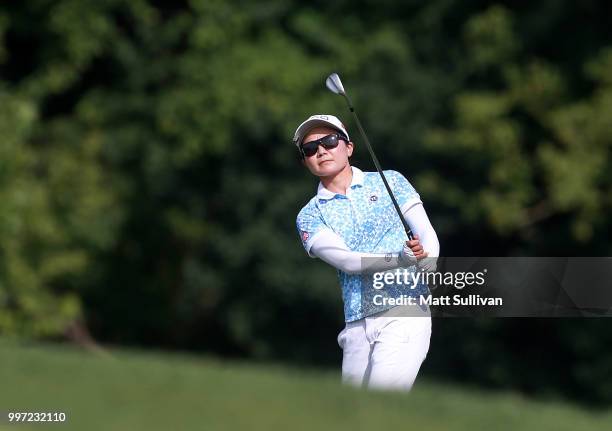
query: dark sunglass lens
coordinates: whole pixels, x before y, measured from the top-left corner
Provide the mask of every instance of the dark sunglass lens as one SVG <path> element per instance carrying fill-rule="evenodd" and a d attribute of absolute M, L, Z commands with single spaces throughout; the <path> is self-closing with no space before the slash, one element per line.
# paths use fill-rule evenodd
<path fill-rule="evenodd" d="M 311 141 L 313 142 L 309 142 L 302 145 L 302 149 L 304 153 L 307 157 L 313 156 L 317 151 L 319 143 L 318 141 Z"/>
<path fill-rule="evenodd" d="M 327 149 L 329 149 L 337 147 L 338 143 L 338 136 L 336 135 L 329 135 L 321 139 L 321 142 L 323 146 Z"/>

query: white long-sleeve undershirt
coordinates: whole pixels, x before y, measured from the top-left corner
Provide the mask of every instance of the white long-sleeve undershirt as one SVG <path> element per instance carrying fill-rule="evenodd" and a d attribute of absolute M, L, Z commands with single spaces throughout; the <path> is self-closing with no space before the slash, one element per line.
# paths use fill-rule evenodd
<path fill-rule="evenodd" d="M 400 267 L 398 260 L 399 252 L 390 250 L 391 260 L 389 254 L 377 253 L 366 253 L 351 251 L 341 237 L 330 229 L 326 229 L 319 233 L 310 248 L 310 254 L 319 258 L 338 269 L 349 274 L 369 273 L 390 270 Z M 428 258 L 439 257 L 439 241 L 421 202 L 401 210 L 413 233 L 418 236 L 424 251 L 428 253 Z M 403 244 L 398 244 L 398 249 L 401 250 Z"/>

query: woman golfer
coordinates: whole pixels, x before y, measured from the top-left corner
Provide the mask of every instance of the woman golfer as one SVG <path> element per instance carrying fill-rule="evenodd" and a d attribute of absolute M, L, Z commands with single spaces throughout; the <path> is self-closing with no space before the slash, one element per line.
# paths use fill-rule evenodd
<path fill-rule="evenodd" d="M 410 390 L 428 350 L 431 331 L 431 320 L 428 307 L 419 304 L 397 305 L 396 298 L 417 298 L 428 293 L 427 286 L 419 282 L 409 286 L 396 281 L 386 285 L 373 287 L 374 273 L 404 271 L 413 273 L 424 270 L 435 270 L 435 259 L 425 257 L 439 257 L 439 243 L 419 196 L 409 182 L 398 172 L 388 170 L 384 173 L 405 218 L 414 233 L 414 240 L 408 241 L 406 233 L 379 174 L 375 172 L 363 172 L 349 163 L 354 146 L 346 129 L 339 119 L 331 115 L 314 115 L 302 123 L 295 132 L 294 140 L 304 164 L 312 174 L 320 178 L 316 195 L 302 208 L 297 217 L 297 228 L 303 245 L 310 256 L 319 258 L 337 268 L 344 302 L 345 327 L 338 336 L 338 342 L 343 351 L 342 376 L 343 382 L 364 387 L 383 389 Z"/>

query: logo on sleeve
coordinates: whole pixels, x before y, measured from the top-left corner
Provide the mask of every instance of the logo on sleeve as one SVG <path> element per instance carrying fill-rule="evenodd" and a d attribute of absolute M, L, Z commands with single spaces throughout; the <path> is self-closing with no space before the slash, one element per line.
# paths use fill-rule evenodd
<path fill-rule="evenodd" d="M 301 237 L 303 242 L 306 243 L 310 236 L 308 232 L 304 231 L 301 232 Z"/>

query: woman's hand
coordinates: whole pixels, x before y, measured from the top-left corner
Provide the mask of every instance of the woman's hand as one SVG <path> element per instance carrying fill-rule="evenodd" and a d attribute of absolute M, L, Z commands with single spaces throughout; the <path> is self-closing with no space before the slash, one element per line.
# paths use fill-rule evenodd
<path fill-rule="evenodd" d="M 415 234 L 413 240 L 406 241 L 401 252 L 398 257 L 400 265 L 406 267 L 415 265 L 428 256 L 428 254 L 423 248 L 420 242 L 418 235 Z"/>
<path fill-rule="evenodd" d="M 418 265 L 421 270 L 428 272 L 434 272 L 437 267 L 437 258 L 435 257 L 424 259 L 428 256 L 428 252 L 425 252 L 419 241 L 418 235 L 414 235 L 414 240 L 408 241 L 406 243 L 414 254 L 418 262 Z"/>
<path fill-rule="evenodd" d="M 421 260 L 427 257 L 428 253 L 424 250 L 420 242 L 419 237 L 416 233 L 413 240 L 406 241 L 406 244 L 412 252 L 414 256 L 417 260 Z"/>

